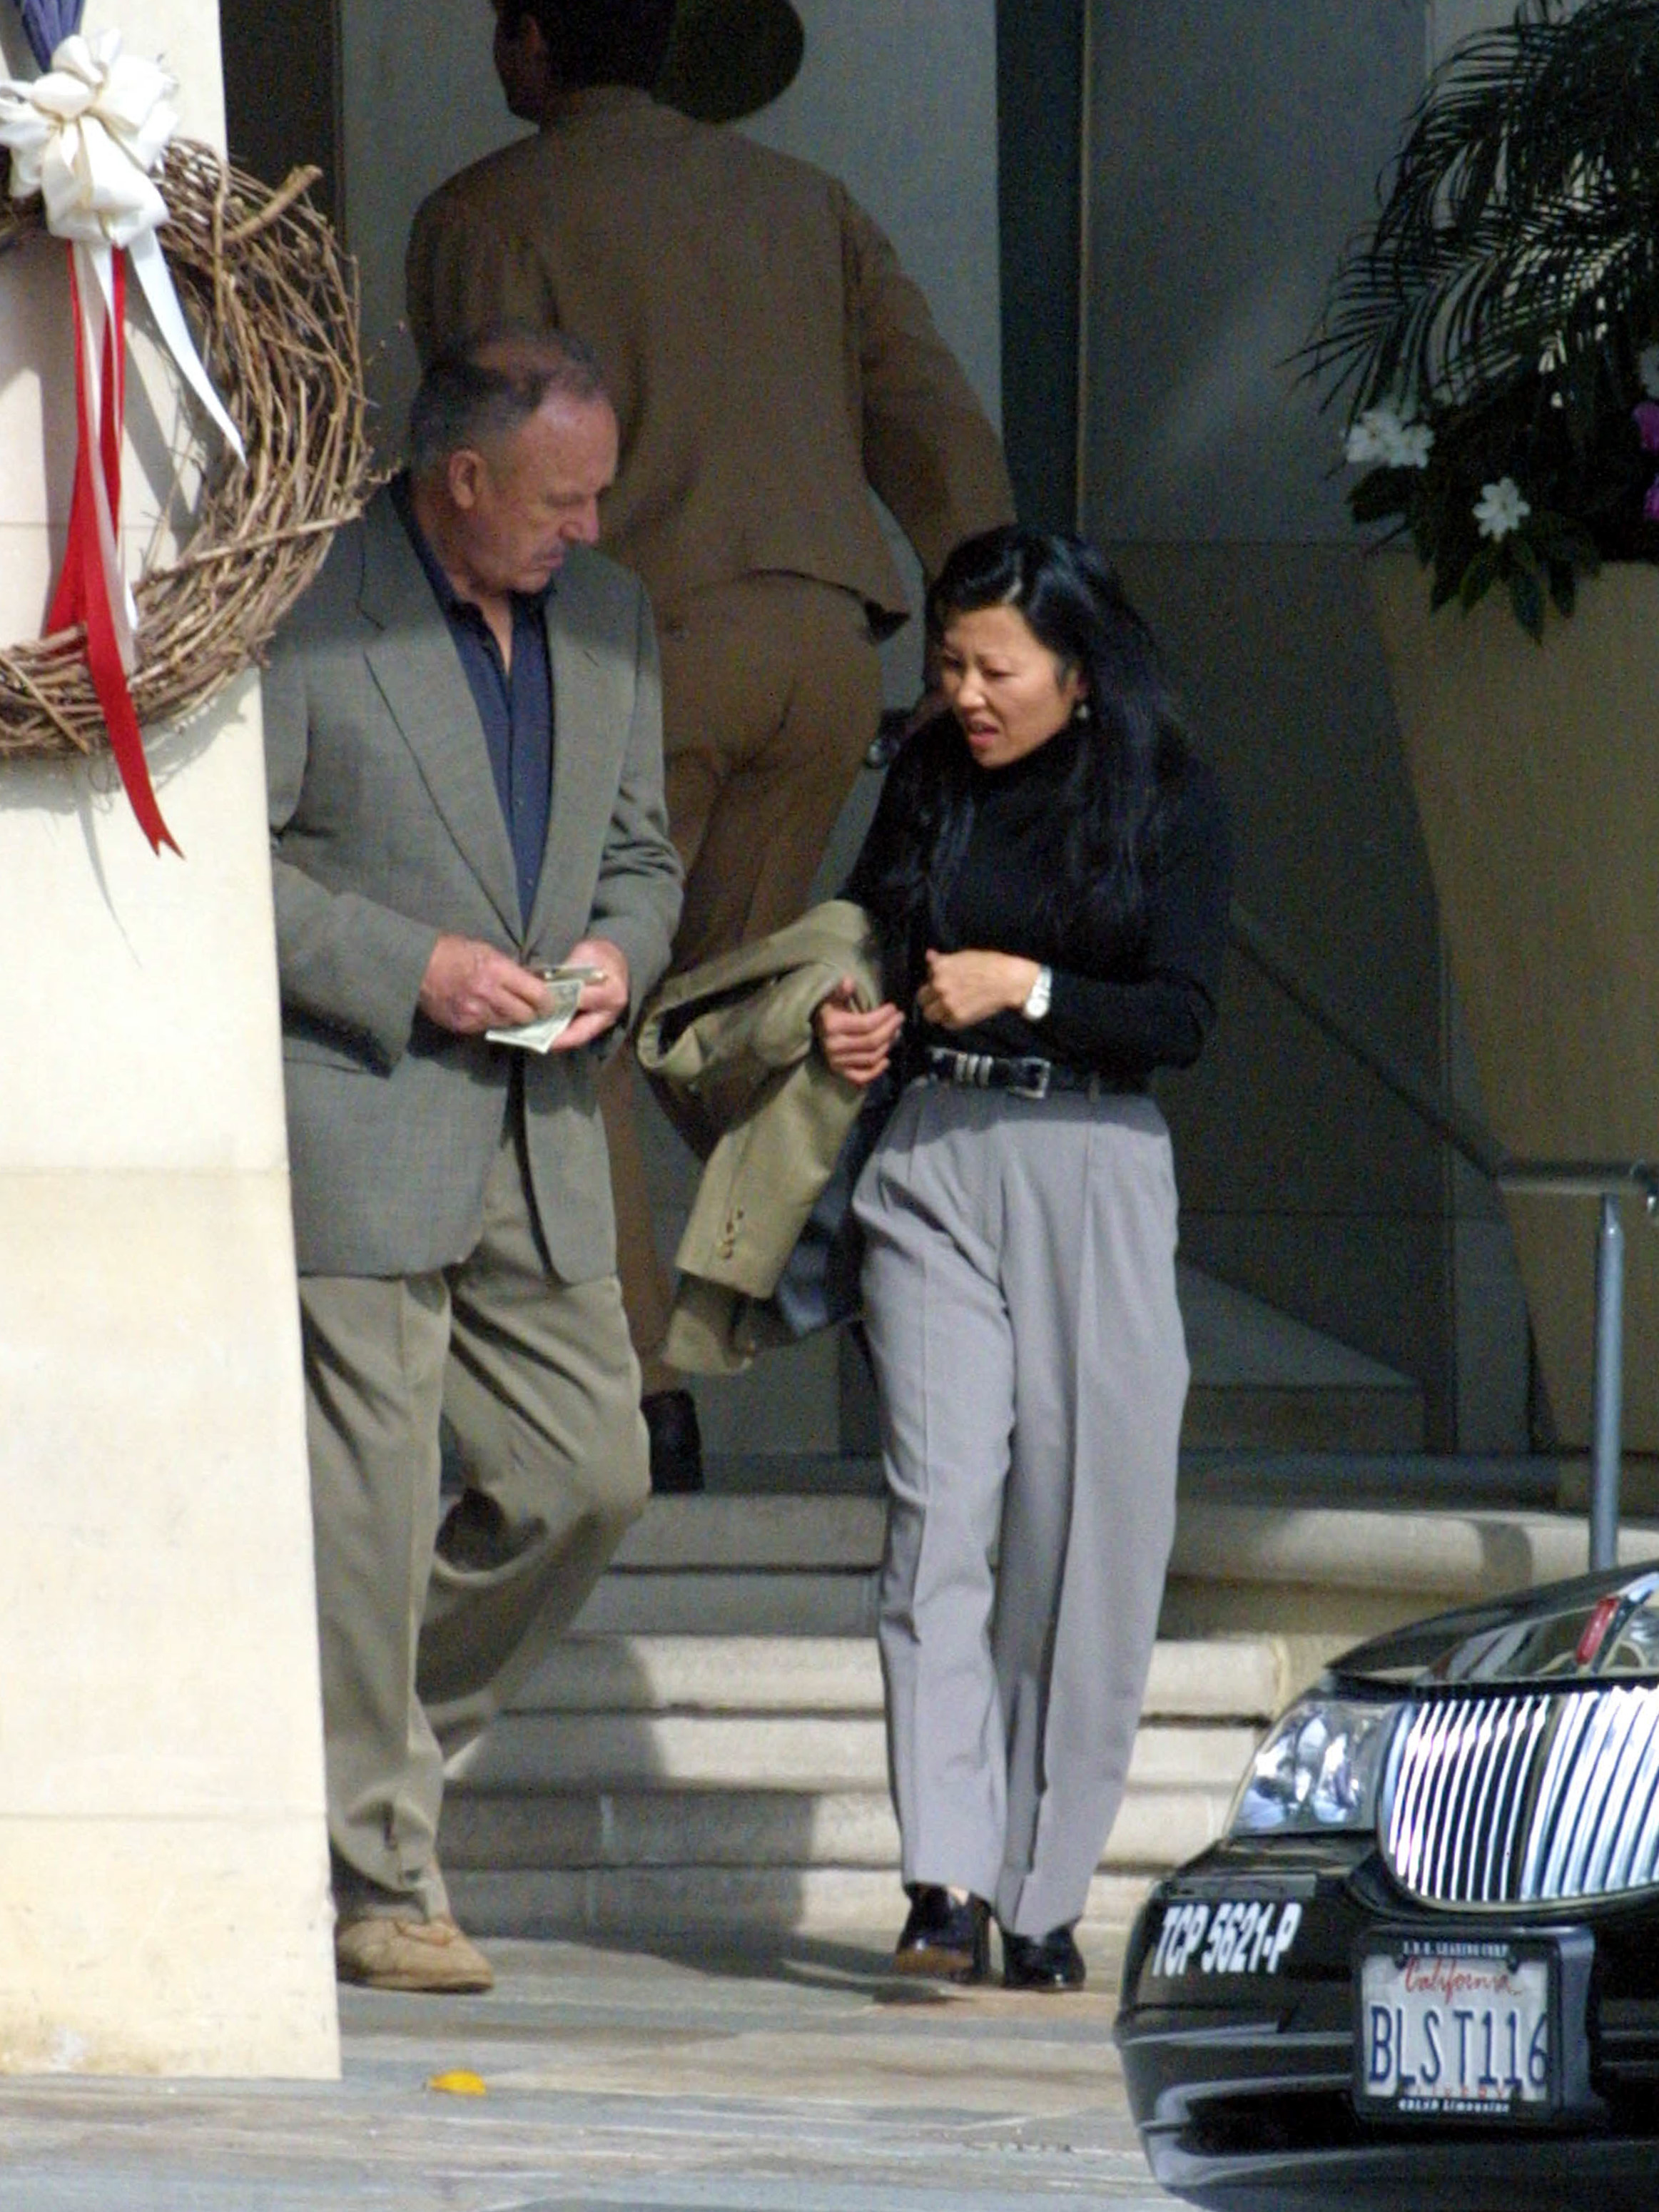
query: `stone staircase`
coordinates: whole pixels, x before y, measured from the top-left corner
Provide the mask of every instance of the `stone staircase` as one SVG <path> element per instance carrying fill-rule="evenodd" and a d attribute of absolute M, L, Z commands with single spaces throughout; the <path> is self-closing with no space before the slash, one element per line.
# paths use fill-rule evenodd
<path fill-rule="evenodd" d="M 896 1839 L 887 1798 L 879 1674 L 871 1638 L 883 1508 L 872 1496 L 717 1496 L 654 1501 L 590 1601 L 580 1627 L 451 1782 L 440 1845 L 459 1912 L 481 1934 L 622 1931 L 740 1924 L 821 1934 L 882 1929 L 895 1918 Z M 1583 1522 L 1535 1510 L 1416 1510 L 1364 1502 L 1368 1490 L 1397 1497 L 1423 1466 L 1377 1459 L 1324 1468 L 1328 1483 L 1357 1482 L 1360 1498 L 1352 1506 L 1239 1504 L 1202 1462 L 1184 1498 L 1152 1680 L 1124 1806 L 1090 1899 L 1091 1921 L 1121 1923 L 1152 1878 L 1219 1833 L 1232 1790 L 1273 1711 L 1355 1636 L 1481 1595 L 1583 1570 Z M 1620 1548 L 1632 1559 L 1659 1554 L 1659 1528 L 1628 1527 Z M 1306 1492 L 1320 1470 L 1304 1459 L 1284 1479 Z"/>
<path fill-rule="evenodd" d="M 872 1638 L 884 1511 L 867 1376 L 848 1342 L 826 1336 L 787 1350 L 702 1397 L 710 1492 L 654 1500 L 590 1600 L 572 1637 L 450 1782 L 440 1845 L 459 1911 L 479 1933 L 626 1932 L 739 1925 L 826 1934 L 890 1932 L 898 1912 L 896 1834 L 887 1796 L 882 1691 Z M 1176 1550 L 1127 1796 L 1091 1894 L 1091 1919 L 1121 1923 L 1152 1878 L 1219 1834 L 1236 1784 L 1271 1716 L 1340 1649 L 1387 1626 L 1583 1565 L 1583 1525 L 1551 1513 L 1562 1471 L 1541 1461 L 1460 1462 L 1424 1457 L 1421 1395 L 1409 1381 L 1229 1286 L 1182 1268 L 1180 1289 L 1193 1362 Z M 1626 1546 L 1659 1552 L 1659 1535 L 1632 1531 Z"/>
<path fill-rule="evenodd" d="M 743 1923 L 819 1933 L 880 1927 L 896 1916 L 897 1834 L 888 1800 L 881 1683 L 873 1645 L 866 1637 L 573 1637 L 539 1677 L 524 1708 L 505 1717 L 449 1790 L 441 1848 L 462 1917 L 480 1931 L 526 1933 Z M 1285 1687 L 1285 1661 L 1270 1637 L 1161 1644 L 1132 1765 L 1129 1793 L 1091 1898 L 1090 1917 L 1121 1922 L 1141 1895 L 1149 1870 L 1197 1850 L 1219 1832 L 1236 1781 Z"/>

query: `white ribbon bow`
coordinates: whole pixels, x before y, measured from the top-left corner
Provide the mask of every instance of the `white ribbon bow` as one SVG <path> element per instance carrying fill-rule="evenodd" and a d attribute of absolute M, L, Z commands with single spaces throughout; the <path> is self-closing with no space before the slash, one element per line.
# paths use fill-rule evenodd
<path fill-rule="evenodd" d="M 189 385 L 240 461 L 246 458 L 237 430 L 213 388 L 191 337 L 155 233 L 168 219 L 166 203 L 152 179 L 177 128 L 173 82 L 160 65 L 123 52 L 120 33 L 107 29 L 92 40 L 78 32 L 58 44 L 49 72 L 33 81 L 0 79 L 0 143 L 12 149 L 11 195 L 21 198 L 40 191 L 45 203 L 47 228 L 84 255 L 83 272 L 107 303 L 111 300 L 110 250 L 125 248 L 163 339 Z"/>
<path fill-rule="evenodd" d="M 33 81 L 0 80 L 0 141 L 13 149 L 11 191 L 15 198 L 41 193 L 51 234 L 72 241 L 125 247 L 167 220 L 166 204 L 152 179 L 178 124 L 172 100 L 176 86 L 159 64 L 123 53 L 120 33 L 108 29 L 94 41 L 76 33 L 57 46 L 50 72 Z"/>

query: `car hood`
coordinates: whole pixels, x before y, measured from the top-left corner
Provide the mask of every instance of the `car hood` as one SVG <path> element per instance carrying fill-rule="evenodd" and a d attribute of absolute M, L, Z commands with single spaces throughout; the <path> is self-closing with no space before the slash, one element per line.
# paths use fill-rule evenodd
<path fill-rule="evenodd" d="M 1559 1686 L 1572 1681 L 1659 1678 L 1659 1562 L 1649 1569 L 1626 1566 L 1531 1589 L 1419 1622 L 1368 1641 L 1333 1662 L 1329 1676 L 1341 1685 L 1432 1689 L 1464 1686 L 1515 1685 Z"/>

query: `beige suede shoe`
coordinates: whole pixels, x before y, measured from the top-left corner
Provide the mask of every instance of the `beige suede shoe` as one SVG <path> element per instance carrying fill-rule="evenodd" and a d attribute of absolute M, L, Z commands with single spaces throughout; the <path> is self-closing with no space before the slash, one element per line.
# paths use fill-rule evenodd
<path fill-rule="evenodd" d="M 492 1989 L 495 1978 L 489 1962 L 450 1917 L 441 1917 L 428 1920 L 366 1914 L 336 1924 L 335 1939 L 336 1973 L 341 1981 L 382 1990 L 422 1993 L 478 1993 Z"/>

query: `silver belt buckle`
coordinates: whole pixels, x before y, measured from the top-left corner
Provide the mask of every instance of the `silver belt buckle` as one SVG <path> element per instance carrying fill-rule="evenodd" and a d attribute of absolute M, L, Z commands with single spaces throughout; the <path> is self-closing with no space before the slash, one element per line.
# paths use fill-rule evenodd
<path fill-rule="evenodd" d="M 1012 1095 L 1042 1101 L 1048 1094 L 1053 1065 L 1046 1060 L 1032 1057 L 1016 1062 L 1020 1073 L 1007 1086 Z"/>

